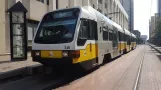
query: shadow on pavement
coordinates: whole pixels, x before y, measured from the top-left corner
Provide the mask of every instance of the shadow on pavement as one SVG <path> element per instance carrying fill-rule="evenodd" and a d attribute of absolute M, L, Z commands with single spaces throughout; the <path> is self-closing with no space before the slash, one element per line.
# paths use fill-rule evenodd
<path fill-rule="evenodd" d="M 65 86 L 76 80 L 77 80 L 93 72 L 99 68 L 100 67 L 96 67 L 92 69 L 87 71 L 74 71 L 76 70 L 72 71 L 74 70 L 69 70 L 65 69 L 60 71 L 56 76 L 54 75 L 55 76 L 56 79 L 56 77 L 60 77 L 61 76 L 62 81 L 58 83 L 51 85 L 51 86 L 44 89 L 42 90 L 50 90 L 55 89 L 60 87 Z M 52 76 L 47 78 L 50 80 L 54 78 L 54 77 Z M 54 72 L 52 73 L 54 74 Z"/>
<path fill-rule="evenodd" d="M 10 60 L 6 61 L 0 61 L 0 64 L 7 63 L 11 63 L 13 61 L 8 61 Z"/>
<path fill-rule="evenodd" d="M 0 82 L 1 86 L 0 84 L 0 90 L 1 90 L 2 86 L 5 90 L 11 90 L 13 88 L 16 90 L 31 90 L 29 89 L 34 90 L 49 90 L 61 87 L 62 86 L 63 86 L 67 85 L 74 81 L 83 77 L 91 73 L 99 68 L 100 67 L 97 67 L 90 70 L 86 71 L 73 70 L 70 70 L 70 68 L 62 68 L 52 69 L 51 73 L 49 70 L 50 73 L 47 73 L 46 71 L 42 73 L 37 73 L 33 75 L 30 76 L 26 75 L 26 71 L 27 69 L 18 70 L 17 72 L 17 70 L 14 72 L 16 73 L 12 72 L 8 75 L 14 74 L 15 76 L 11 78 L 1 79 L 2 82 Z M 34 70 L 38 71 L 35 69 L 34 69 Z M 2 75 L 5 76 L 7 75 Z M 7 76 L 10 77 L 12 76 Z M 22 73 L 22 77 L 21 75 Z"/>
<path fill-rule="evenodd" d="M 161 61 L 161 53 L 160 53 L 152 47 L 151 48 L 148 52 L 149 53 L 153 54 L 151 53 L 155 54 Z M 158 48 L 157 47 L 157 49 L 158 49 Z M 160 49 L 161 49 L 161 48 L 160 47 Z"/>

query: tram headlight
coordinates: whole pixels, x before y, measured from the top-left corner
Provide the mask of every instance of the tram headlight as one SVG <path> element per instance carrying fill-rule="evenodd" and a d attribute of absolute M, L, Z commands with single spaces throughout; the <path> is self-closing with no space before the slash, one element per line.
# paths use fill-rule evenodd
<path fill-rule="evenodd" d="M 41 55 L 40 51 L 36 50 L 37 51 L 33 50 L 31 52 L 31 56 L 34 57 L 39 57 Z"/>
<path fill-rule="evenodd" d="M 36 51 L 35 54 L 35 56 L 40 56 L 40 52 Z"/>
<path fill-rule="evenodd" d="M 63 57 L 68 57 L 68 52 L 65 51 L 64 53 L 63 51 L 63 55 L 62 53 Z"/>

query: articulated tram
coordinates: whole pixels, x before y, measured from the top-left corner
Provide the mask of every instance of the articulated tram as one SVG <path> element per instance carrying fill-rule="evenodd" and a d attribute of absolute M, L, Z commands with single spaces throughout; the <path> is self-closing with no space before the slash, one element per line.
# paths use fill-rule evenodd
<path fill-rule="evenodd" d="M 78 65 L 85 69 L 89 69 L 98 65 L 100 65 L 105 62 L 111 58 L 115 58 L 136 48 L 136 39 L 135 35 L 131 33 L 127 30 L 123 28 L 119 25 L 112 21 L 108 18 L 96 10 L 89 6 L 86 6 L 82 7 L 78 7 L 67 9 L 58 10 L 53 12 L 50 12 L 45 15 L 44 16 L 38 27 L 32 43 L 32 55 L 33 61 L 39 62 L 45 65 L 59 65 L 57 66 L 66 65 Z"/>

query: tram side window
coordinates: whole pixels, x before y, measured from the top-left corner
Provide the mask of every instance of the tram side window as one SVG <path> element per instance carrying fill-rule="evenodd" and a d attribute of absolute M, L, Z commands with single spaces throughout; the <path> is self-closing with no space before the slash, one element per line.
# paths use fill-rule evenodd
<path fill-rule="evenodd" d="M 79 33 L 78 38 L 78 45 L 84 45 L 87 39 L 88 40 L 97 40 L 98 39 L 97 34 L 97 23 L 95 21 L 91 20 L 82 19 L 81 22 Z"/>
<path fill-rule="evenodd" d="M 97 40 L 98 39 L 97 36 L 97 23 L 95 21 L 89 20 L 89 27 L 90 25 L 89 29 L 90 27 L 89 35 L 89 39 L 92 40 Z"/>
<path fill-rule="evenodd" d="M 112 41 L 113 41 L 113 34 L 112 30 L 109 29 L 109 40 Z"/>
<path fill-rule="evenodd" d="M 124 41 L 124 33 L 121 32 L 121 41 Z"/>
<path fill-rule="evenodd" d="M 113 34 L 114 36 L 113 40 L 116 41 L 117 41 L 117 33 L 116 30 Z"/>
<path fill-rule="evenodd" d="M 121 35 L 123 34 L 120 32 L 118 32 L 119 37 L 119 41 L 122 41 Z"/>
<path fill-rule="evenodd" d="M 121 41 L 125 41 L 124 38 L 125 34 L 123 33 L 121 33 Z"/>
<path fill-rule="evenodd" d="M 114 36 L 113 41 L 118 41 L 118 32 L 117 34 L 118 29 L 116 27 L 112 27 L 114 28 L 113 34 Z"/>
<path fill-rule="evenodd" d="M 87 20 L 81 20 L 81 23 L 79 31 L 78 39 L 77 44 L 80 46 L 84 45 L 89 36 L 89 24 Z"/>
<path fill-rule="evenodd" d="M 128 35 L 125 35 L 125 40 L 127 43 L 128 39 Z"/>
<path fill-rule="evenodd" d="M 108 40 L 109 35 L 107 34 L 109 34 L 108 31 L 108 25 L 107 27 L 103 27 L 103 40 L 109 41 Z"/>
<path fill-rule="evenodd" d="M 88 28 L 88 22 L 84 20 L 83 20 L 80 27 L 80 37 L 83 39 L 88 39 L 88 32 L 89 28 L 88 30 L 89 26 Z"/>
<path fill-rule="evenodd" d="M 127 37 L 127 45 L 128 45 L 132 44 L 129 42 L 131 42 L 130 38 L 132 38 L 128 35 L 127 34 L 128 39 Z"/>
<path fill-rule="evenodd" d="M 133 42 L 133 37 L 131 37 L 131 42 Z"/>
<path fill-rule="evenodd" d="M 132 36 L 131 41 L 132 42 L 134 42 L 134 38 Z"/>
<path fill-rule="evenodd" d="M 133 38 L 133 42 L 135 42 L 135 38 Z"/>

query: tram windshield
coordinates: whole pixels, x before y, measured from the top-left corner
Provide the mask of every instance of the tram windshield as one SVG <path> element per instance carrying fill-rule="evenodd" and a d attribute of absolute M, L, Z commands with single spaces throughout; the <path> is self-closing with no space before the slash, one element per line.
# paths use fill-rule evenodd
<path fill-rule="evenodd" d="M 44 22 L 43 20 L 39 27 L 38 31 L 35 38 L 35 43 L 48 44 L 55 44 L 64 43 L 68 43 L 72 41 L 74 37 L 75 29 L 77 21 L 77 17 L 71 15 L 69 11 L 68 13 L 64 12 L 66 13 L 53 14 L 53 15 L 52 17 L 50 13 L 49 16 L 50 17 L 45 18 Z"/>

